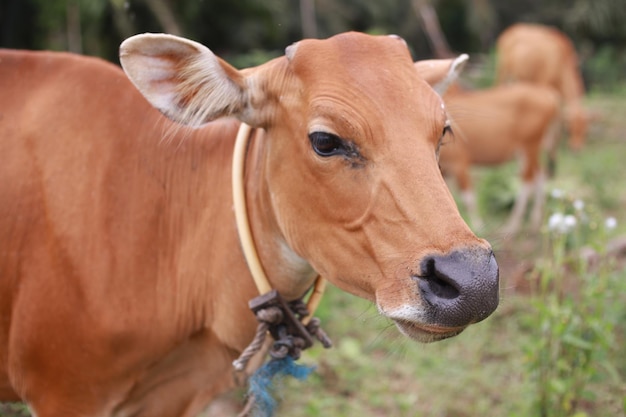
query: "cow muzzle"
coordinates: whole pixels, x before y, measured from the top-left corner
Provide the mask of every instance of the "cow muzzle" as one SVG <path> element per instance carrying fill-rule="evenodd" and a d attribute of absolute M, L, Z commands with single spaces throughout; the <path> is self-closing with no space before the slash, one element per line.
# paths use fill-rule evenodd
<path fill-rule="evenodd" d="M 469 325 L 483 320 L 494 312 L 499 302 L 499 269 L 492 251 L 487 248 L 455 250 L 447 254 L 427 256 L 420 263 L 419 272 L 412 277 L 421 302 L 419 307 L 404 308 L 386 315 L 391 318 L 405 335 L 422 342 L 436 341 L 457 335 Z"/>

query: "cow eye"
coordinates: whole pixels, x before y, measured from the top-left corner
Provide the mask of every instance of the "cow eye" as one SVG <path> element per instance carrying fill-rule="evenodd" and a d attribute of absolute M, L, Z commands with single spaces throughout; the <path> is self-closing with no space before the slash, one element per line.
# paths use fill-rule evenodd
<path fill-rule="evenodd" d="M 451 125 L 449 121 L 446 121 L 446 123 L 444 126 L 441 137 L 438 142 L 437 144 L 436 151 L 436 157 L 438 161 L 439 159 L 439 155 L 441 146 L 445 145 L 447 143 L 446 141 L 446 137 L 449 136 L 453 139 L 454 139 L 454 133 L 452 129 Z"/>
<path fill-rule="evenodd" d="M 454 133 L 451 125 L 449 121 L 448 120 L 444 126 L 442 134 L 442 138 L 446 136 L 447 135 L 454 137 Z"/>
<path fill-rule="evenodd" d="M 309 134 L 309 139 L 314 150 L 319 156 L 327 157 L 337 155 L 345 155 L 347 150 L 345 142 L 336 135 L 325 132 L 317 131 L 319 132 L 313 132 Z"/>

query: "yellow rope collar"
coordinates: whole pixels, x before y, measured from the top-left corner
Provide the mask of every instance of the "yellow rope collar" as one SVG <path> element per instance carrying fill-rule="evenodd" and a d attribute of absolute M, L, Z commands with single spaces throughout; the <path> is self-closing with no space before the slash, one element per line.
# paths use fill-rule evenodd
<path fill-rule="evenodd" d="M 237 229 L 244 256 L 251 274 L 258 290 L 261 295 L 271 292 L 272 288 L 268 280 L 259 258 L 252 236 L 248 216 L 244 185 L 245 163 L 249 140 L 253 129 L 245 123 L 241 123 L 236 139 L 234 150 L 232 169 L 232 180 L 233 198 Z M 326 280 L 319 275 L 316 279 L 314 287 L 307 303 L 307 308 L 309 313 L 302 321 L 305 325 L 310 321 L 322 298 L 326 285 Z"/>

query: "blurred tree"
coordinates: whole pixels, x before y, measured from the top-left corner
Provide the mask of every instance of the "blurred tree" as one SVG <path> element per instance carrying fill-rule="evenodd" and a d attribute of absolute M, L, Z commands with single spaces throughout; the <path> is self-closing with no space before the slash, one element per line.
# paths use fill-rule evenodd
<path fill-rule="evenodd" d="M 315 4 L 314 0 L 300 0 L 300 10 L 301 20 L 302 26 L 303 38 L 317 38 L 317 27 L 315 9 Z"/>
<path fill-rule="evenodd" d="M 143 0 L 158 21 L 164 32 L 174 35 L 181 36 L 182 32 L 172 9 L 166 0 Z"/>
<path fill-rule="evenodd" d="M 32 48 L 36 43 L 36 39 L 39 34 L 37 29 L 35 5 L 29 1 L 0 0 L 0 46 L 14 48 Z"/>
<path fill-rule="evenodd" d="M 497 18 L 495 11 L 489 0 L 473 0 L 467 5 L 466 24 L 467 28 L 477 37 L 479 44 L 479 49 L 487 52 L 495 40 L 496 35 L 495 30 L 496 30 Z"/>
<path fill-rule="evenodd" d="M 287 0 L 266 0 L 262 2 L 255 0 L 212 0 L 208 1 L 198 0 L 194 1 L 181 1 L 174 3 L 177 14 L 183 21 L 183 31 L 185 35 L 206 44 L 217 52 L 229 54 L 246 52 L 261 49 L 273 50 L 278 48 L 282 49 L 290 43 L 302 37 L 300 26 L 300 15 L 297 3 Z"/>
<path fill-rule="evenodd" d="M 448 58 L 454 55 L 451 50 L 441 28 L 439 21 L 440 20 L 435 9 L 429 0 L 412 0 L 412 4 L 415 11 L 422 24 L 425 33 L 431 44 L 435 57 L 440 58 Z"/>
<path fill-rule="evenodd" d="M 622 0 L 576 0 L 564 16 L 563 21 L 563 28 L 578 37 L 591 40 L 596 43 L 603 42 L 616 43 L 624 46 L 626 42 L 626 3 Z"/>
<path fill-rule="evenodd" d="M 490 0 L 491 6 L 497 18 L 498 32 L 518 21 L 533 22 L 556 26 L 574 38 L 580 40 L 584 39 L 596 42 L 626 42 L 626 28 L 624 24 L 626 17 L 626 6 L 623 0 L 529 0 L 522 2 L 517 2 Z"/>
<path fill-rule="evenodd" d="M 80 5 L 77 0 L 68 0 L 65 5 L 66 13 L 66 28 L 67 50 L 71 52 L 82 53 L 82 35 L 81 22 Z"/>
<path fill-rule="evenodd" d="M 128 37 L 132 35 L 136 32 L 134 24 L 128 12 L 128 4 L 126 0 L 109 0 L 112 8 L 112 16 L 117 33 L 123 38 Z"/>
<path fill-rule="evenodd" d="M 447 54 L 449 50 L 472 53 L 489 51 L 496 37 L 504 28 L 517 21 L 535 22 L 556 26 L 573 38 L 583 56 L 599 55 L 601 59 L 593 68 L 596 73 L 611 70 L 621 78 L 626 77 L 626 69 L 612 69 L 611 64 L 624 62 L 626 54 L 626 8 L 623 0 L 526 0 L 518 2 L 502 0 L 267 0 L 256 0 L 0 0 L 0 47 L 68 50 L 102 56 L 117 63 L 118 44 L 125 38 L 138 32 L 166 32 L 185 36 L 205 44 L 219 54 L 242 65 L 250 65 L 282 53 L 285 46 L 304 37 L 327 37 L 339 32 L 354 30 L 372 33 L 395 33 L 406 39 L 416 58 Z M 433 34 L 437 24 L 441 27 L 437 47 L 430 43 L 424 29 Z M 416 14 L 414 8 L 431 12 Z M 425 21 L 417 16 L 428 16 Z"/>

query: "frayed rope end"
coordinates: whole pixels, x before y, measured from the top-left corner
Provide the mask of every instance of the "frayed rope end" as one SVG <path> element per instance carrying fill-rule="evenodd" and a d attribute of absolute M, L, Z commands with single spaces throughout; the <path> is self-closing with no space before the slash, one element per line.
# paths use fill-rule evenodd
<path fill-rule="evenodd" d="M 276 407 L 276 401 L 271 394 L 274 388 L 274 378 L 281 378 L 285 376 L 291 376 L 299 380 L 304 380 L 314 371 L 315 367 L 311 366 L 298 365 L 290 355 L 280 359 L 273 359 L 267 362 L 250 377 L 249 384 L 248 396 L 254 399 L 253 417 L 272 417 Z"/>

